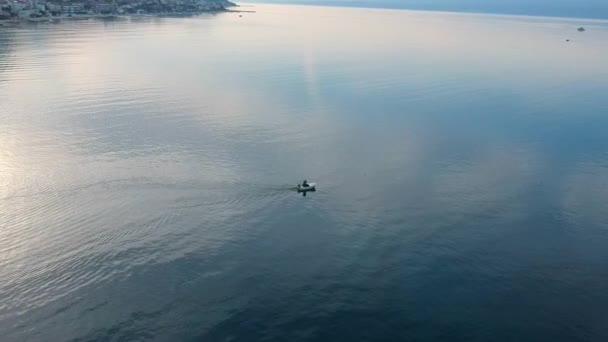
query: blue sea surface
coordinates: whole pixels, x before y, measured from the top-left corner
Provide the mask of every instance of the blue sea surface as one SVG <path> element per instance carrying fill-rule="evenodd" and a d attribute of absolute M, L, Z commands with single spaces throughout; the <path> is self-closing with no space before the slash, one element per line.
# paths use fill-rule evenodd
<path fill-rule="evenodd" d="M 183 18 L 144 17 L 0 26 L 0 341 L 14 341 L 577 341 L 608 341 L 608 21 L 281 5 L 254 5 L 255 13 L 224 13 Z M 318 184 L 318 190 L 303 197 L 294 187 L 305 178 Z"/>
<path fill-rule="evenodd" d="M 273 3 L 330 6 L 399 9 L 459 12 L 503 14 L 535 16 L 544 16 L 578 18 L 585 18 L 608 19 L 608 1 L 604 0 L 264 0 L 263 3 Z"/>

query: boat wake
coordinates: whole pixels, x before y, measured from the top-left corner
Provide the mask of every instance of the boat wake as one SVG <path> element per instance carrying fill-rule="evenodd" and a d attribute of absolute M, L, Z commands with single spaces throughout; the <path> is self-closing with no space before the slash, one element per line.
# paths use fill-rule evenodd
<path fill-rule="evenodd" d="M 261 201 L 267 203 L 282 200 L 292 192 L 298 192 L 298 186 L 283 185 L 263 186 L 253 185 L 246 185 L 239 186 L 239 191 L 227 191 L 220 189 L 215 189 L 212 191 L 202 189 L 202 194 L 199 196 L 179 199 L 179 202 L 184 204 L 174 206 L 177 208 L 190 208 L 209 207 L 227 205 L 236 205 Z"/>

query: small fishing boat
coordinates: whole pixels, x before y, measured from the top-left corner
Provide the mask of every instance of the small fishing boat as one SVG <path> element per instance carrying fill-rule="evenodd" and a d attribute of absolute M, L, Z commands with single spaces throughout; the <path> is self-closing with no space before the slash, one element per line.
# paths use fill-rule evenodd
<path fill-rule="evenodd" d="M 298 192 L 316 191 L 316 183 L 307 183 L 307 185 L 305 186 L 301 184 L 298 184 L 298 188 L 297 186 Z"/>

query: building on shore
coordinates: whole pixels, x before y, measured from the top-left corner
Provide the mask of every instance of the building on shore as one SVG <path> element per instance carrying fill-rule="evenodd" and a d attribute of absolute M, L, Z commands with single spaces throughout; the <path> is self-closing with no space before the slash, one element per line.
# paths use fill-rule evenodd
<path fill-rule="evenodd" d="M 70 3 L 72 4 L 64 5 L 62 7 L 62 11 L 64 15 L 85 14 L 86 14 L 85 8 L 83 3 Z"/>

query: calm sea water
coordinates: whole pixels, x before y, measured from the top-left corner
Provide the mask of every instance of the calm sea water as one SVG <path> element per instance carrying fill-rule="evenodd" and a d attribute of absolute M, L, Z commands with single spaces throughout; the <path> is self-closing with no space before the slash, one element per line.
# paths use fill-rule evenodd
<path fill-rule="evenodd" d="M 534 16 L 548 16 L 559 17 L 608 19 L 608 1 L 604 0 L 266 0 L 262 2 L 269 3 L 305 4 L 313 5 L 382 8 L 439 11 L 485 13 L 495 13 Z"/>
<path fill-rule="evenodd" d="M 148 18 L 107 21 L 71 21 L 2 27 L 0 31 L 0 334 L 6 341 L 608 341 L 608 22 L 396 11 L 257 5 L 253 13 L 206 15 L 190 18 Z M 292 188 L 305 178 L 319 183 L 319 190 L 304 197 Z"/>

